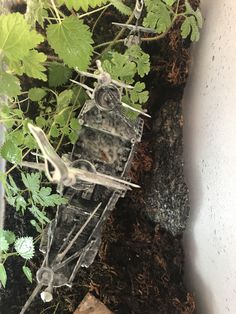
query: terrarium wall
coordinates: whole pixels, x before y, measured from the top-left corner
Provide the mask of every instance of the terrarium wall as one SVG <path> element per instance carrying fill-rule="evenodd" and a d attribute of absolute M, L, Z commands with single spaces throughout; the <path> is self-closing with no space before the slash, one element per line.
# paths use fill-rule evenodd
<path fill-rule="evenodd" d="M 186 282 L 196 294 L 198 303 L 198 313 L 213 314 L 236 313 L 236 181 L 236 39 L 236 0 L 201 0 L 201 6 L 205 21 L 200 41 L 193 50 L 193 62 L 190 77 L 184 98 L 185 131 L 185 170 L 191 198 L 191 213 L 188 227 L 185 236 L 184 243 L 186 251 Z"/>

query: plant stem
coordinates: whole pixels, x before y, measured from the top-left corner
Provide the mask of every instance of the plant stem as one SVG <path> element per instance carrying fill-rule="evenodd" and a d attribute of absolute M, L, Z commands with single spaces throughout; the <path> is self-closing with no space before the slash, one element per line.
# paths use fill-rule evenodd
<path fill-rule="evenodd" d="M 60 17 L 59 13 L 56 7 L 54 0 L 50 0 L 52 4 L 54 10 L 58 20 L 61 25 L 62 21 Z"/>
<path fill-rule="evenodd" d="M 84 17 L 100 11 L 106 9 L 111 6 L 113 5 L 111 4 L 106 5 L 104 6 L 89 12 L 82 14 L 77 17 L 81 18 L 85 18 Z"/>

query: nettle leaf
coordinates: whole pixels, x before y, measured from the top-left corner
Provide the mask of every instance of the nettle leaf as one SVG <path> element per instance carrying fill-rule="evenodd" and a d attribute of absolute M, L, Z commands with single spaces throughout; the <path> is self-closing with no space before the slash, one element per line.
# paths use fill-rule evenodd
<path fill-rule="evenodd" d="M 2 284 L 4 288 L 5 288 L 7 280 L 7 276 L 5 268 L 3 264 L 1 262 L 0 264 L 0 281 Z"/>
<path fill-rule="evenodd" d="M 29 267 L 25 266 L 23 266 L 22 269 L 23 272 L 30 283 L 32 283 L 32 273 Z"/>
<path fill-rule="evenodd" d="M 46 71 L 46 69 L 43 65 L 43 62 L 45 62 L 47 58 L 47 56 L 43 53 L 39 52 L 35 50 L 31 50 L 27 55 L 22 58 L 22 64 L 23 62 L 22 69 L 23 73 L 25 73 L 30 77 L 37 79 L 44 80 L 42 81 L 47 81 L 47 77 L 45 73 L 42 72 Z"/>
<path fill-rule="evenodd" d="M 71 69 L 64 65 L 60 63 L 56 62 L 52 62 L 49 64 L 49 68 L 48 81 L 50 87 L 56 87 L 64 85 L 70 78 L 72 74 L 72 69 Z"/>
<path fill-rule="evenodd" d="M 33 238 L 31 237 L 20 237 L 22 238 L 18 238 L 15 242 L 15 244 L 14 246 L 17 253 L 23 258 L 27 260 L 32 258 L 34 255 L 34 247 Z"/>
<path fill-rule="evenodd" d="M 0 151 L 0 155 L 6 160 L 14 164 L 20 164 L 22 160 L 22 150 L 17 146 L 15 142 L 13 142 L 10 140 L 6 140 L 4 144 L 1 146 Z"/>
<path fill-rule="evenodd" d="M 73 9 L 77 11 L 80 9 L 81 9 L 86 12 L 88 11 L 89 7 L 95 8 L 96 6 L 100 6 L 107 3 L 109 1 L 107 0 L 58 0 L 57 2 L 59 6 L 63 4 L 65 4 L 68 9 L 71 10 Z"/>
<path fill-rule="evenodd" d="M 164 32 L 168 30 L 171 26 L 172 25 L 171 12 L 166 4 L 164 3 L 160 0 L 152 1 L 154 0 L 146 0 L 145 3 L 147 7 L 147 16 L 144 18 L 143 23 L 144 27 L 149 27 L 155 29 L 159 34 Z"/>
<path fill-rule="evenodd" d="M 1 81 L 0 88 L 0 95 L 6 95 L 10 97 L 15 97 L 20 94 L 21 90 L 19 79 L 13 75 L 5 72 L 0 72 L 0 83 Z"/>
<path fill-rule="evenodd" d="M 41 88 L 35 88 L 37 87 L 29 89 L 28 95 L 30 100 L 35 101 L 39 101 L 43 99 L 46 95 L 47 94 L 45 90 Z"/>
<path fill-rule="evenodd" d="M 19 13 L 14 13 L 6 15 L 0 15 L 0 30 L 1 28 L 0 37 L 0 48 L 3 52 L 6 57 L 11 60 L 20 60 L 28 54 L 29 50 L 35 47 L 44 40 L 43 36 L 39 34 L 35 30 L 31 30 L 29 25 L 26 21 L 23 15 Z"/>
<path fill-rule="evenodd" d="M 81 70 L 87 70 L 88 66 L 90 62 L 93 51 L 92 43 L 93 45 L 92 35 L 89 29 L 89 27 L 76 17 L 71 15 L 70 17 L 65 17 L 62 23 L 54 24 L 49 25 L 47 29 L 47 35 L 48 41 L 51 46 L 59 56 L 61 58 L 62 58 L 67 65 L 72 68 L 77 67 Z"/>
<path fill-rule="evenodd" d="M 123 0 L 110 0 L 109 2 L 121 13 L 125 15 L 131 15 L 132 13 L 132 12 L 131 8 L 126 5 L 121 1 Z"/>

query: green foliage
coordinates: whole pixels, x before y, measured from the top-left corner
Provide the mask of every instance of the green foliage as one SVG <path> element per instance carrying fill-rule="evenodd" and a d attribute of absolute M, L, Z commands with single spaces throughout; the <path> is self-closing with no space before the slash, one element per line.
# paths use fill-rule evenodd
<path fill-rule="evenodd" d="M 150 27 L 156 30 L 158 34 L 164 33 L 170 30 L 174 23 L 176 19 L 180 16 L 184 18 L 181 28 L 181 36 L 186 39 L 190 35 L 191 41 L 198 41 L 200 36 L 199 30 L 202 26 L 203 21 L 202 20 L 202 16 L 200 10 L 198 9 L 194 11 L 188 1 L 189 0 L 185 0 L 185 13 L 178 13 L 178 8 L 174 11 L 173 5 L 178 1 L 175 0 L 145 0 L 145 4 L 147 8 L 147 14 L 142 24 L 146 27 Z"/>
<path fill-rule="evenodd" d="M 47 94 L 45 90 L 41 88 L 35 88 L 37 87 L 29 89 L 28 95 L 30 100 L 35 101 L 39 101 L 43 99 L 46 95 Z"/>
<path fill-rule="evenodd" d="M 198 41 L 200 37 L 200 34 L 199 29 L 202 28 L 203 22 L 202 16 L 200 11 L 198 8 L 195 12 L 192 8 L 188 2 L 189 1 L 185 1 L 186 9 L 185 15 L 185 19 L 181 27 L 181 34 L 183 38 L 187 38 L 190 34 L 190 37 L 191 41 Z"/>
<path fill-rule="evenodd" d="M 25 266 L 23 266 L 22 269 L 23 272 L 30 283 L 32 283 L 32 273 L 29 267 Z"/>
<path fill-rule="evenodd" d="M 7 139 L 1 147 L 0 150 L 0 155 L 5 159 L 10 162 L 14 164 L 19 164 L 22 160 L 22 151 L 17 145 L 15 141 L 14 143 L 11 139 Z"/>
<path fill-rule="evenodd" d="M 10 97 L 15 97 L 20 94 L 20 90 L 21 91 L 19 79 L 13 75 L 5 72 L 1 72 L 0 70 L 0 83 L 1 81 L 0 88 L 0 95 L 7 95 Z"/>
<path fill-rule="evenodd" d="M 15 207 L 16 211 L 21 212 L 23 215 L 27 208 L 33 215 L 38 222 L 42 225 L 50 221 L 45 214 L 44 207 L 55 206 L 67 203 L 67 200 L 58 194 L 52 193 L 52 189 L 49 187 L 41 187 L 41 177 L 39 173 L 23 173 L 22 171 L 21 175 L 22 181 L 25 187 L 23 191 L 17 187 L 11 175 L 9 175 L 6 188 L 6 200 L 11 206 Z M 25 196 L 28 195 L 28 197 Z"/>
<path fill-rule="evenodd" d="M 70 17 L 66 17 L 62 22 L 63 23 L 49 25 L 47 29 L 47 37 L 48 41 L 51 46 L 55 51 L 63 60 L 68 66 L 73 68 L 77 67 L 81 70 L 86 70 L 90 62 L 93 51 L 92 45 L 93 41 L 89 27 L 76 17 L 72 15 Z"/>
<path fill-rule="evenodd" d="M 63 64 L 56 62 L 51 62 L 49 65 L 49 77 L 48 82 L 50 87 L 56 87 L 64 85 L 70 78 L 72 74 L 72 69 L 71 69 L 67 67 Z"/>
<path fill-rule="evenodd" d="M 154 0 L 156 1 L 150 0 L 145 0 L 145 3 L 147 7 L 147 15 L 144 19 L 143 24 L 145 27 L 149 27 L 154 29 L 156 30 L 158 34 L 162 33 L 166 31 L 171 27 L 172 23 L 172 12 L 167 4 L 172 2 L 174 1 L 165 1 L 165 3 L 161 0 Z"/>
<path fill-rule="evenodd" d="M 6 271 L 4 265 L 5 264 L 0 263 L 0 281 L 4 288 L 5 288 L 7 280 L 7 276 Z"/>
<path fill-rule="evenodd" d="M 34 247 L 33 238 L 31 237 L 24 237 L 16 238 L 15 234 L 11 231 L 0 229 L 0 262 L 1 260 L 0 267 L 0 281 L 4 288 L 6 285 L 7 279 L 7 275 L 6 270 L 4 264 L 9 257 L 12 256 L 20 256 L 24 259 L 27 260 L 31 259 L 34 255 L 34 251 L 35 251 Z M 30 270 L 27 266 L 23 266 L 22 270 L 26 276 L 29 281 L 32 282 L 32 274 Z"/>
<path fill-rule="evenodd" d="M 121 13 L 125 15 L 130 15 L 132 14 L 132 10 L 128 6 L 124 4 L 122 0 L 110 0 L 109 2 Z"/>
<path fill-rule="evenodd" d="M 64 3 L 69 10 L 75 9 L 73 10 L 77 11 L 80 9 L 81 9 L 86 12 L 88 11 L 89 7 L 95 8 L 96 6 L 100 6 L 107 3 L 109 1 L 107 0 L 58 0 L 57 2 L 60 7 Z"/>

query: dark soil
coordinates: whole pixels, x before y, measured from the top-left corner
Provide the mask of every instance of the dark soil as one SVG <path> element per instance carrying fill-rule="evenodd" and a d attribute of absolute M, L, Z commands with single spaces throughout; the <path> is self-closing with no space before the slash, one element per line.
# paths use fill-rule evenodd
<path fill-rule="evenodd" d="M 179 124 L 183 122 L 181 112 L 181 100 L 188 73 L 190 60 L 189 55 L 189 42 L 181 40 L 177 26 L 176 29 L 160 41 L 149 44 L 144 44 L 144 49 L 151 54 L 152 70 L 146 81 L 150 94 L 150 99 L 147 107 L 153 118 L 145 120 L 145 128 L 142 142 L 139 146 L 135 156 L 131 173 L 132 180 L 139 183 L 143 188 L 128 193 L 125 199 L 121 199 L 108 220 L 103 233 L 103 241 L 95 261 L 89 269 L 80 269 L 72 289 L 62 288 L 56 290 L 53 303 L 44 305 L 38 297 L 28 312 L 38 314 L 47 313 L 68 314 L 74 311 L 85 295 L 89 291 L 106 304 L 109 309 L 115 313 L 124 314 L 188 314 L 195 313 L 195 302 L 193 296 L 186 288 L 183 281 L 184 254 L 181 241 L 182 235 L 174 235 L 155 222 L 147 211 L 148 191 L 152 189 L 153 175 L 158 175 L 157 156 L 154 150 L 158 149 L 158 133 L 155 128 L 155 122 L 161 115 L 162 107 L 171 102 L 177 104 Z M 21 264 L 11 260 L 7 268 L 10 267 L 8 285 L 5 291 L 0 293 L 1 309 L 1 314 L 18 314 L 22 306 L 33 288 L 26 281 L 21 271 Z M 23 222 L 13 213 L 13 209 L 7 207 L 6 229 L 12 229 L 17 228 L 19 234 L 24 234 L 26 229 Z M 174 150 L 167 158 L 162 160 L 163 166 L 161 171 L 165 169 L 167 177 L 172 175 L 173 168 L 168 166 L 168 162 L 174 163 L 176 156 Z M 187 188 L 182 188 L 178 199 L 185 200 L 173 204 L 181 211 L 180 207 L 188 203 Z M 35 272 L 40 264 L 40 255 L 31 263 L 31 267 Z M 177 140 L 180 146 L 179 158 L 182 158 L 182 134 L 180 130 Z M 183 177 L 176 178 L 175 187 L 183 186 Z M 171 146 L 171 136 L 170 141 L 165 143 L 167 148 Z M 198 5 L 199 1 L 192 0 L 192 4 Z M 157 196 L 162 198 L 161 193 Z M 174 115 L 170 115 L 174 119 Z"/>

